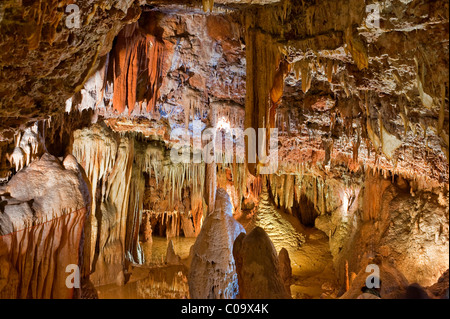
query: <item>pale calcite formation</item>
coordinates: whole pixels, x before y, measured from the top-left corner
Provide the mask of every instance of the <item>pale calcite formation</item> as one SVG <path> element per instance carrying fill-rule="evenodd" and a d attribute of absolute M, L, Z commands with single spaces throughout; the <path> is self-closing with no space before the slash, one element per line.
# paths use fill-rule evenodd
<path fill-rule="evenodd" d="M 68 155 L 62 162 L 46 152 L 40 159 L 35 161 L 15 175 L 6 185 L 0 188 L 0 263 L 0 298 L 72 298 L 77 292 L 73 288 L 66 285 L 67 276 L 66 267 L 70 265 L 81 266 L 83 255 L 82 245 L 81 241 L 85 218 L 89 214 L 91 201 L 87 183 L 84 179 L 82 171 L 72 155 Z"/>
<path fill-rule="evenodd" d="M 237 297 L 239 291 L 235 263 L 232 251 L 234 242 L 237 236 L 241 233 L 245 233 L 244 228 L 233 218 L 232 211 L 232 207 L 229 195 L 222 187 L 216 190 L 215 209 L 206 217 L 199 235 L 193 247 L 191 264 L 188 278 L 190 297 L 196 299 L 232 299 Z"/>

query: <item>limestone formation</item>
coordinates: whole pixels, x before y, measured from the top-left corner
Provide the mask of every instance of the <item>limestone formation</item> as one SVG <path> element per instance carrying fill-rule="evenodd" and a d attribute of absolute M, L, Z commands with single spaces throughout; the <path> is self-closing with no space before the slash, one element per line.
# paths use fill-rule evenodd
<path fill-rule="evenodd" d="M 232 212 L 232 208 L 229 196 L 224 189 L 220 188 L 216 191 L 215 209 L 205 219 L 200 233 L 193 247 L 193 255 L 188 278 L 190 297 L 196 299 L 232 299 L 236 298 L 239 292 L 235 260 L 233 256 L 233 244 L 238 235 L 245 232 L 244 228 L 233 218 Z"/>
<path fill-rule="evenodd" d="M 71 298 L 76 295 L 73 287 L 66 287 L 66 267 L 70 265 L 81 266 L 83 256 L 82 243 L 81 239 L 85 220 L 89 214 L 91 200 L 87 184 L 83 178 L 81 168 L 73 157 L 69 155 L 65 158 L 63 163 L 46 152 L 40 159 L 35 161 L 19 172 L 4 186 L 0 190 L 0 196 L 2 203 L 0 213 L 0 262 L 1 266 L 0 285 L 0 298 Z M 23 251 L 29 252 L 24 255 Z"/>
<path fill-rule="evenodd" d="M 402 298 L 406 286 L 437 299 L 448 294 L 449 242 L 449 0 L 391 0 L 387 1 L 341 0 L 303 1 L 291 0 L 1 0 L 0 9 L 0 297 L 39 298 L 167 298 L 261 298 L 357 298 L 367 265 L 378 264 L 385 282 L 381 298 Z M 63 279 L 67 277 L 65 263 L 80 267 L 81 288 L 67 288 Z M 250 234 L 235 242 L 236 261 L 232 251 L 235 240 L 243 230 Z M 256 254 L 259 248 L 268 252 L 264 257 Z M 247 281 L 250 274 L 256 275 L 254 282 Z"/>
<path fill-rule="evenodd" d="M 233 250 L 233 255 L 236 261 L 236 270 L 238 275 L 239 287 L 239 297 L 242 299 L 285 299 L 290 297 L 280 272 L 280 266 L 275 248 L 266 232 L 261 227 L 255 227 L 248 235 L 242 234 L 238 237 L 234 243 Z"/>
<path fill-rule="evenodd" d="M 165 262 L 168 264 L 180 264 L 181 260 L 180 256 L 178 256 L 175 252 L 172 239 L 171 241 L 170 239 L 167 249 Z"/>
<path fill-rule="evenodd" d="M 291 289 L 290 288 L 292 280 L 292 273 L 291 260 L 290 260 L 288 251 L 284 248 L 282 248 L 279 253 L 278 256 L 278 261 L 280 269 L 280 275 L 286 289 L 286 290 L 290 296 L 291 293 Z"/>

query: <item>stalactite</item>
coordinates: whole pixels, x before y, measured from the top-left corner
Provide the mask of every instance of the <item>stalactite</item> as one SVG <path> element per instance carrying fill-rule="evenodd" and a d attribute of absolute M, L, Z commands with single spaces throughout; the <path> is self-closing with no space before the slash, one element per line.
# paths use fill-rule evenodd
<path fill-rule="evenodd" d="M 289 74 L 290 68 L 290 64 L 286 60 L 282 60 L 279 65 L 276 71 L 274 78 L 272 87 L 270 91 L 271 104 L 270 105 L 269 123 L 268 127 L 273 128 L 275 127 L 274 122 L 275 124 L 276 112 L 283 94 L 284 82 L 285 77 L 288 72 Z"/>
<path fill-rule="evenodd" d="M 402 119 L 404 126 L 404 134 L 406 137 L 406 135 L 408 131 L 409 126 L 407 117 L 403 112 L 399 112 L 400 116 Z"/>
<path fill-rule="evenodd" d="M 257 17 L 251 14 L 246 14 L 244 23 L 246 32 L 246 55 L 247 67 L 246 88 L 247 92 L 246 96 L 245 117 L 244 125 L 245 129 L 252 128 L 257 132 L 257 140 L 258 138 L 258 128 L 268 127 L 270 120 L 270 91 L 274 85 L 275 75 L 277 68 L 280 64 L 281 56 L 276 41 L 269 34 L 263 33 L 257 29 Z M 246 163 L 250 174 L 257 175 L 257 163 L 248 163 L 248 152 L 246 152 Z M 248 141 L 245 142 L 246 148 L 248 150 Z M 266 141 L 270 140 L 266 137 Z"/>
<path fill-rule="evenodd" d="M 88 129 L 79 130 L 74 132 L 73 154 L 84 168 L 92 186 L 92 198 L 97 199 L 92 201 L 92 211 L 87 228 L 87 238 L 85 242 L 86 262 L 90 264 L 89 269 L 97 270 L 91 275 L 91 280 L 98 284 L 114 282 L 119 272 L 123 270 L 123 263 L 126 258 L 132 262 L 140 263 L 144 260 L 138 243 L 138 231 L 140 227 L 144 184 L 142 173 L 145 163 L 146 154 L 138 149 L 135 138 L 131 135 L 118 138 L 104 126 L 95 125 Z M 97 197 L 97 190 L 100 190 L 100 198 Z M 102 216 L 101 221 L 96 218 Z M 110 228 L 110 223 L 115 226 Z"/>
<path fill-rule="evenodd" d="M 329 59 L 327 62 L 326 67 L 326 71 L 328 82 L 331 83 L 332 81 L 333 72 L 334 62 L 333 60 Z"/>
<path fill-rule="evenodd" d="M 300 65 L 302 81 L 302 91 L 306 94 L 309 90 L 311 86 L 312 76 L 311 66 L 310 62 L 306 60 L 302 60 Z"/>
<path fill-rule="evenodd" d="M 402 145 L 402 142 L 399 140 L 393 135 L 388 132 L 385 128 L 383 124 L 381 116 L 379 118 L 379 122 L 381 141 L 381 143 L 382 151 L 390 161 L 393 157 L 393 155 L 394 151 Z"/>
<path fill-rule="evenodd" d="M 38 122 L 34 122 L 33 126 L 27 128 L 22 132 L 17 133 L 14 138 L 15 144 L 15 148 L 11 154 L 7 154 L 6 158 L 15 169 L 16 173 L 34 161 L 39 154 L 42 154 L 45 149 L 45 145 L 43 144 L 45 140 L 39 133 L 38 128 Z"/>
<path fill-rule="evenodd" d="M 290 209 L 293 207 L 294 193 L 294 175 L 286 175 L 286 179 L 284 187 L 285 201 L 284 199 L 286 209 Z"/>
<path fill-rule="evenodd" d="M 357 138 L 356 143 L 354 140 L 352 143 L 353 159 L 352 157 L 353 163 L 357 164 L 358 162 L 358 155 L 360 144 L 360 136 L 359 129 L 357 133 Z"/>
<path fill-rule="evenodd" d="M 325 182 L 323 179 L 320 184 L 320 190 L 321 210 L 321 214 L 325 214 L 326 213 L 326 209 L 325 207 L 326 203 L 325 194 Z"/>
<path fill-rule="evenodd" d="M 359 35 L 357 31 L 352 28 L 354 27 L 350 26 L 346 29 L 345 36 L 346 45 L 345 50 L 349 52 L 352 56 L 357 66 L 360 70 L 368 68 L 369 64 L 368 54 L 367 49 L 364 44 L 361 40 Z"/>
<path fill-rule="evenodd" d="M 202 0 L 202 5 L 204 13 L 205 12 L 211 11 L 212 13 L 214 5 L 214 0 Z"/>
<path fill-rule="evenodd" d="M 128 105 L 128 114 L 133 111 L 137 102 L 145 101 L 147 104 L 147 112 L 153 111 L 158 97 L 158 93 L 161 82 L 161 77 L 164 49 L 164 45 L 153 36 L 145 33 L 139 27 L 137 23 L 127 25 L 119 34 L 109 61 L 107 81 L 114 84 L 113 105 L 114 109 L 122 113 Z"/>

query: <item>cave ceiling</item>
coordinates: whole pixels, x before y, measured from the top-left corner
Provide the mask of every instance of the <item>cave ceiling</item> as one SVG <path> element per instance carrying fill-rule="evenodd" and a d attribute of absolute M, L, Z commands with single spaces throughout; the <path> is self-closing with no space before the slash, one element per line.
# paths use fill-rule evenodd
<path fill-rule="evenodd" d="M 422 176 L 425 180 L 448 185 L 449 108 L 448 99 L 449 30 L 448 1 L 387 1 L 377 2 L 357 0 L 335 1 L 272 1 L 268 0 L 164 1 L 79 1 L 82 25 L 78 28 L 66 28 L 64 24 L 68 14 L 63 10 L 71 1 L 2 1 L 0 7 L 0 142 L 12 143 L 15 133 L 36 121 L 56 117 L 65 111 L 69 99 L 73 109 L 84 105 L 79 96 L 94 82 L 93 76 L 119 55 L 120 41 L 131 41 L 127 34 L 138 28 L 155 38 L 152 43 L 162 43 L 159 49 L 152 48 L 151 54 L 165 52 L 161 60 L 148 62 L 159 66 L 160 76 L 149 75 L 157 89 L 149 97 L 146 109 L 124 111 L 129 101 L 129 92 L 114 95 L 122 106 L 98 112 L 118 131 L 146 130 L 148 134 L 166 141 L 171 130 L 185 121 L 184 111 L 190 102 L 201 114 L 200 118 L 208 125 L 208 112 L 215 109 L 235 112 L 234 118 L 243 119 L 246 113 L 267 107 L 260 93 L 279 95 L 275 125 L 280 131 L 281 170 L 288 172 L 298 170 L 299 165 L 305 165 L 319 174 L 334 174 L 328 169 L 331 163 L 339 174 L 342 163 L 348 171 L 376 169 L 402 174 L 411 178 Z M 247 127 L 258 125 L 245 119 L 236 124 Z M 276 76 L 281 76 L 281 89 L 276 87 Z M 265 77 L 270 79 L 264 86 L 259 82 Z M 288 65 L 283 71 L 280 62 Z M 184 62 L 176 65 L 175 58 Z M 115 81 L 125 80 L 116 76 Z"/>

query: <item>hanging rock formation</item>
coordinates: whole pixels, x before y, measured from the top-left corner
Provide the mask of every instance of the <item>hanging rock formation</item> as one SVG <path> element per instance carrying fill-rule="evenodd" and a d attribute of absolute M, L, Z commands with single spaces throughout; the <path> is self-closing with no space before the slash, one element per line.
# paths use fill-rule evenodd
<path fill-rule="evenodd" d="M 76 23 L 74 15 L 75 9 L 67 6 L 74 3 L 68 0 L 34 1 L 25 2 L 6 0 L 0 6 L 1 52 L 0 56 L 2 69 L 0 73 L 0 118 L 13 116 L 16 118 L 14 127 L 18 128 L 23 124 L 47 118 L 53 114 L 64 112 L 65 101 L 82 88 L 84 84 L 94 72 L 111 48 L 115 37 L 123 26 L 138 19 L 141 11 L 136 0 L 77 1 L 79 16 L 79 24 Z M 0 130 L 10 129 L 3 119 L 0 123 Z"/>
<path fill-rule="evenodd" d="M 153 35 L 145 33 L 137 22 L 128 25 L 118 34 L 116 42 L 110 55 L 110 60 L 108 68 L 106 72 L 108 76 L 106 79 L 108 85 L 112 87 L 114 97 L 112 103 L 114 109 L 120 114 L 127 108 L 130 115 L 138 102 L 140 107 L 144 102 L 147 106 L 145 111 L 149 112 L 154 110 L 162 78 L 161 79 L 164 44 Z"/>
<path fill-rule="evenodd" d="M 126 137 L 120 138 L 111 133 L 103 126 L 98 125 L 91 128 L 74 132 L 74 140 L 73 153 L 84 168 L 92 186 L 92 195 L 94 199 L 92 207 L 92 213 L 86 229 L 86 251 L 90 255 L 85 266 L 93 272 L 91 279 L 95 285 L 115 282 L 117 276 L 123 271 L 125 259 L 140 262 L 139 255 L 139 246 L 131 243 L 133 241 L 137 242 L 137 237 L 131 235 L 139 230 L 140 224 L 134 223 L 134 215 L 140 213 L 139 209 L 135 210 L 139 202 L 139 197 L 131 197 L 131 188 L 139 187 L 140 181 L 135 179 L 131 186 L 134 154 L 134 141 Z"/>

